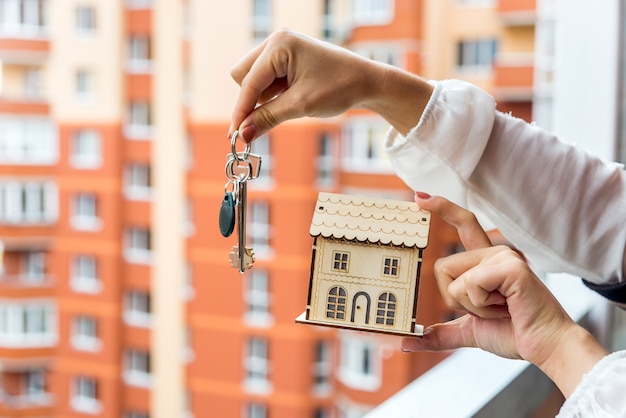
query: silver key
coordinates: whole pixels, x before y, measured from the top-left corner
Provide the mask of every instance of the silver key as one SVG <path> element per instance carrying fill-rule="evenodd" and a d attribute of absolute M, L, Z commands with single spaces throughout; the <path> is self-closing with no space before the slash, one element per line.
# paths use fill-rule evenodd
<path fill-rule="evenodd" d="M 239 248 L 238 246 L 233 246 L 231 251 L 229 255 L 230 262 L 232 267 L 238 268 L 242 273 L 247 269 L 251 269 L 253 264 L 255 260 L 254 258 L 254 254 L 251 248 L 247 247 L 245 248 L 243 253 L 244 259 L 244 263 L 245 264 L 241 264 Z M 240 267 L 243 265 L 243 269 Z"/>
<path fill-rule="evenodd" d="M 237 210 L 237 221 L 238 243 L 237 247 L 238 259 L 238 266 L 233 266 L 239 268 L 240 273 L 244 273 L 246 269 L 251 269 L 254 259 L 252 249 L 246 247 L 246 219 L 247 197 L 247 185 L 246 180 L 238 183 Z"/>

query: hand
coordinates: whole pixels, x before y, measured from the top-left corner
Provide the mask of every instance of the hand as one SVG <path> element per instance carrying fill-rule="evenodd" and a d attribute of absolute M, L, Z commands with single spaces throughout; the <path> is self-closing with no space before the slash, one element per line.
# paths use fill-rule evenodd
<path fill-rule="evenodd" d="M 528 360 L 539 367 L 552 378 L 566 396 L 572 392 L 582 377 L 606 352 L 588 332 L 575 323 L 519 254 L 505 246 L 492 247 L 487 236 L 476 220 L 473 214 L 441 197 L 416 196 L 417 205 L 439 215 L 447 222 L 457 228 L 461 241 L 468 251 L 437 260 L 435 264 L 435 276 L 444 301 L 452 308 L 467 311 L 466 315 L 451 321 L 430 326 L 422 339 L 404 338 L 403 351 L 444 350 L 462 347 L 477 347 L 503 357 Z"/>
<path fill-rule="evenodd" d="M 422 79 L 397 68 L 366 59 L 347 50 L 289 30 L 280 30 L 269 36 L 265 41 L 242 58 L 231 70 L 231 76 L 242 87 L 232 115 L 228 136 L 237 128 L 245 141 L 249 142 L 284 121 L 302 117 L 327 117 L 340 114 L 351 108 L 370 109 L 380 114 L 404 134 L 416 125 L 432 91 L 432 87 Z"/>

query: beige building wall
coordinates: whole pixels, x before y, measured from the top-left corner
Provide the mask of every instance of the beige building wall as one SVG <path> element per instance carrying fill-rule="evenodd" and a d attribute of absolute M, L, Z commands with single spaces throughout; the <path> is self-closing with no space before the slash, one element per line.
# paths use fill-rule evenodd
<path fill-rule="evenodd" d="M 424 0 L 424 47 L 425 55 L 423 76 L 433 79 L 460 78 L 472 82 L 488 90 L 492 88 L 491 77 L 486 77 L 482 74 L 475 74 L 457 71 L 456 66 L 457 43 L 461 40 L 493 37 L 498 38 L 501 29 L 493 6 L 460 6 L 456 0 Z"/>
<path fill-rule="evenodd" d="M 119 123 L 122 117 L 122 56 L 125 49 L 122 43 L 123 25 L 122 1 L 68 0 L 55 0 L 48 9 L 50 41 L 55 49 L 50 55 L 47 83 L 52 115 L 59 124 L 68 123 L 82 123 L 96 121 L 100 123 Z M 75 33 L 76 8 L 80 5 L 94 4 L 97 10 L 95 35 L 83 35 Z M 82 99 L 76 97 L 76 73 L 80 68 L 91 72 L 93 95 Z"/>

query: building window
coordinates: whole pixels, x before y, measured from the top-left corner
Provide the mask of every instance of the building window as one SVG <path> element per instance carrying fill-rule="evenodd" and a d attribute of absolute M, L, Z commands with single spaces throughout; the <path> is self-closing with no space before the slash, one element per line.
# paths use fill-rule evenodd
<path fill-rule="evenodd" d="M 258 337 L 252 337 L 247 340 L 246 346 L 246 350 L 244 358 L 244 365 L 245 378 L 244 385 L 246 389 L 251 392 L 267 394 L 271 390 L 271 384 L 269 380 L 269 369 L 270 365 L 268 355 L 268 344 L 266 339 Z"/>
<path fill-rule="evenodd" d="M 339 286 L 335 286 L 330 288 L 327 300 L 327 304 L 326 317 L 332 319 L 345 320 L 346 302 L 347 294 L 345 289 Z"/>
<path fill-rule="evenodd" d="M 77 100 L 82 101 L 88 101 L 93 99 L 94 91 L 94 77 L 93 72 L 85 69 L 78 69 L 75 74 L 75 96 Z"/>
<path fill-rule="evenodd" d="M 45 370 L 41 369 L 35 369 L 24 372 L 22 375 L 24 391 L 27 399 L 32 402 L 45 402 L 49 401 L 48 396 L 46 393 Z"/>
<path fill-rule="evenodd" d="M 377 118 L 370 117 L 366 118 L 354 118 L 344 126 L 342 164 L 345 171 L 363 171 L 381 173 L 388 173 L 392 172 L 392 167 L 383 149 L 384 143 L 379 139 L 385 137 L 388 127 L 383 121 Z"/>
<path fill-rule="evenodd" d="M 126 0 L 126 6 L 131 9 L 143 9 L 152 8 L 152 7 L 154 0 Z"/>
<path fill-rule="evenodd" d="M 349 272 L 350 256 L 350 252 L 337 251 L 333 251 L 332 260 L 332 270 L 338 272 L 347 273 Z"/>
<path fill-rule="evenodd" d="M 322 187 L 329 186 L 334 183 L 334 142 L 330 134 L 326 133 L 322 133 L 318 140 L 317 174 L 317 184 Z"/>
<path fill-rule="evenodd" d="M 21 263 L 22 279 L 27 283 L 41 283 L 45 279 L 46 257 L 44 252 L 32 251 L 27 251 L 21 254 Z"/>
<path fill-rule="evenodd" d="M 491 71 L 495 58 L 497 46 L 497 41 L 494 39 L 483 39 L 479 40 L 468 40 L 462 41 L 457 44 L 457 66 L 462 71 L 477 71 L 481 72 L 486 71 Z"/>
<path fill-rule="evenodd" d="M 75 23 L 76 33 L 80 36 L 92 35 L 95 32 L 96 26 L 95 10 L 93 6 L 83 5 L 77 7 L 75 11 Z"/>
<path fill-rule="evenodd" d="M 314 355 L 315 355 L 313 367 L 313 388 L 315 393 L 319 395 L 329 394 L 332 374 L 331 353 L 331 349 L 330 342 L 324 340 L 316 342 L 314 350 L 315 350 Z"/>
<path fill-rule="evenodd" d="M 100 350 L 101 346 L 101 342 L 98 337 L 97 326 L 97 318 L 90 316 L 78 315 L 73 318 L 71 326 L 72 330 L 71 339 L 71 343 L 74 348 L 81 351 L 92 351 L 92 352 Z"/>
<path fill-rule="evenodd" d="M 151 41 L 149 35 L 132 35 L 128 40 L 128 52 L 127 67 L 128 71 L 136 73 L 142 73 L 149 72 L 152 64 Z"/>
<path fill-rule="evenodd" d="M 25 98 L 32 100 L 39 100 L 43 98 L 43 90 L 42 73 L 41 69 L 37 68 L 28 68 L 24 70 L 23 75 L 24 89 L 23 93 Z"/>
<path fill-rule="evenodd" d="M 47 30 L 46 25 L 45 18 L 47 14 L 47 0 L 3 0 L 0 4 L 0 34 L 4 36 L 16 36 L 22 38 L 37 38 L 45 35 Z"/>
<path fill-rule="evenodd" d="M 272 19 L 271 0 L 253 0 L 253 20 L 252 24 L 253 30 L 253 38 L 255 43 L 261 43 L 272 31 Z"/>
<path fill-rule="evenodd" d="M 72 211 L 71 222 L 74 229 L 81 230 L 98 230 L 101 226 L 101 221 L 98 216 L 97 211 L 97 199 L 95 195 L 91 193 L 79 193 L 74 195 L 71 204 Z"/>
<path fill-rule="evenodd" d="M 98 384 L 95 378 L 83 376 L 79 376 L 72 379 L 71 396 L 70 404 L 74 410 L 90 414 L 97 414 L 101 412 L 102 408 L 98 392 Z"/>
<path fill-rule="evenodd" d="M 79 255 L 72 258 L 70 284 L 73 290 L 84 293 L 99 293 L 102 289 L 102 283 L 98 276 L 98 272 L 97 261 L 95 257 L 90 255 Z"/>
<path fill-rule="evenodd" d="M 248 213 L 248 218 L 247 233 L 256 256 L 260 258 L 263 257 L 269 257 L 271 249 L 270 245 L 271 227 L 270 223 L 269 206 L 267 202 L 255 200 L 250 205 L 250 209 Z"/>
<path fill-rule="evenodd" d="M 265 405 L 258 403 L 250 403 L 246 405 L 245 418 L 268 418 L 268 413 L 267 408 Z"/>
<path fill-rule="evenodd" d="M 134 290 L 126 292 L 125 299 L 124 320 L 126 324 L 141 327 L 149 327 L 151 324 L 151 301 L 150 295 L 147 291 Z"/>
<path fill-rule="evenodd" d="M 341 335 L 341 343 L 340 364 L 338 376 L 341 381 L 347 386 L 351 388 L 369 391 L 374 391 L 379 388 L 381 383 L 380 374 L 381 374 L 376 340 L 362 337 L 344 331 Z"/>
<path fill-rule="evenodd" d="M 400 258 L 394 257 L 384 257 L 383 262 L 383 267 L 382 276 L 390 278 L 398 278 L 399 274 Z"/>
<path fill-rule="evenodd" d="M 48 165 L 56 163 L 58 158 L 58 146 L 56 126 L 49 120 L 39 117 L 22 117 L 21 116 L 0 116 L 0 163 L 5 164 L 25 164 Z"/>
<path fill-rule="evenodd" d="M 150 103 L 146 101 L 134 101 L 129 104 L 127 122 L 125 129 L 125 135 L 130 139 L 149 139 L 151 135 L 152 121 Z"/>
<path fill-rule="evenodd" d="M 123 418 L 150 418 L 148 413 L 147 412 L 129 411 L 125 413 Z"/>
<path fill-rule="evenodd" d="M 378 299 L 376 322 L 378 324 L 382 324 L 392 326 L 395 324 L 396 300 L 396 296 L 391 293 L 382 293 Z"/>
<path fill-rule="evenodd" d="M 126 197 L 132 200 L 150 200 L 152 189 L 151 172 L 151 168 L 149 164 L 145 163 L 131 163 L 126 166 L 124 177 L 124 191 Z"/>
<path fill-rule="evenodd" d="M 150 362 L 150 355 L 148 351 L 135 349 L 126 350 L 125 361 L 124 379 L 127 384 L 135 386 L 148 387 L 150 386 L 151 379 Z"/>
<path fill-rule="evenodd" d="M 271 148 L 271 138 L 269 134 L 265 134 L 254 140 L 253 149 L 254 154 L 262 157 L 262 166 L 259 172 L 259 176 L 252 183 L 248 183 L 251 187 L 258 188 L 269 188 L 272 184 L 272 174 L 273 162 Z"/>
<path fill-rule="evenodd" d="M 151 260 L 151 233 L 149 228 L 135 227 L 126 229 L 124 245 L 124 254 L 127 261 L 132 263 L 149 264 Z"/>
<path fill-rule="evenodd" d="M 361 25 L 365 26 L 376 25 L 384 25 L 389 23 L 393 20 L 394 14 L 394 0 L 352 0 L 353 10 L 353 16 L 355 25 Z"/>
<path fill-rule="evenodd" d="M 272 319 L 269 310 L 271 295 L 269 289 L 269 278 L 266 270 L 261 270 L 253 269 L 246 275 L 246 288 L 244 296 L 246 307 L 245 319 L 249 324 L 254 325 L 266 326 L 270 324 Z"/>
<path fill-rule="evenodd" d="M 57 209 L 56 204 L 57 192 L 55 184 L 50 182 L 21 182 L 8 180 L 4 182 L 0 179 L 0 223 L 19 224 L 44 224 L 51 223 L 56 220 Z"/>
<path fill-rule="evenodd" d="M 47 347 L 52 346 L 56 343 L 57 337 L 56 326 L 57 315 L 55 305 L 51 302 L 40 301 L 27 303 L 21 302 L 15 302 L 5 299 L 0 299 L 0 346 L 12 348 L 24 348 Z"/>
<path fill-rule="evenodd" d="M 74 168 L 83 169 L 91 169 L 100 168 L 102 161 L 101 139 L 100 135 L 97 131 L 89 129 L 83 129 L 75 131 L 71 137 L 70 162 Z"/>

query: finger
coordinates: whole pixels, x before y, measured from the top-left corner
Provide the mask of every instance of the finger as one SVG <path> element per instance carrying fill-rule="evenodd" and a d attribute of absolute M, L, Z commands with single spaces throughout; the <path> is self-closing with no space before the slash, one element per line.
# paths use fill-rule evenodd
<path fill-rule="evenodd" d="M 446 305 L 453 309 L 465 309 L 460 300 L 456 300 L 460 292 L 454 295 L 450 293 L 450 287 L 454 281 L 466 272 L 478 265 L 495 254 L 503 250 L 504 247 L 489 247 L 482 249 L 458 253 L 450 256 L 437 259 L 434 264 L 434 272 L 437 284 L 441 295 Z"/>
<path fill-rule="evenodd" d="M 411 338 L 407 337 L 403 338 L 401 345 L 401 350 L 405 352 L 428 351 L 439 351 L 450 350 L 462 347 L 476 347 L 474 338 L 467 332 L 467 326 L 472 319 L 468 314 L 464 316 L 445 323 L 434 324 L 425 330 L 423 337 L 419 338 Z"/>
<path fill-rule="evenodd" d="M 445 221 L 452 226 L 456 228 L 460 239 L 466 250 L 472 250 L 481 248 L 490 247 L 492 244 L 488 236 L 478 222 L 474 214 L 444 198 L 439 196 L 431 196 L 417 191 L 415 195 L 415 202 L 422 208 L 437 214 Z"/>

